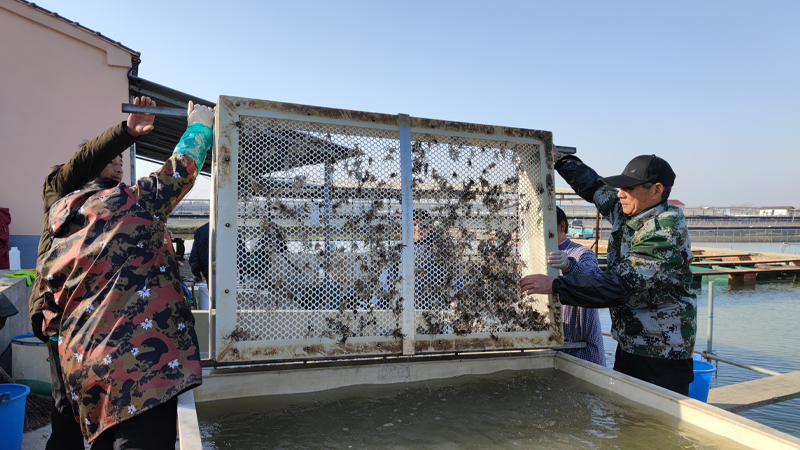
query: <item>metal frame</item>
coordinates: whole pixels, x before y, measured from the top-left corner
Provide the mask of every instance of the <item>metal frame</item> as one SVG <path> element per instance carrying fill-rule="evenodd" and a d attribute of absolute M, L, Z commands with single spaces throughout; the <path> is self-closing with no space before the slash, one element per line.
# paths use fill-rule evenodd
<path fill-rule="evenodd" d="M 553 172 L 552 133 L 543 131 L 414 118 L 404 114 L 388 115 L 224 96 L 220 96 L 217 105 L 215 128 L 215 163 L 212 169 L 211 227 L 210 332 L 210 358 L 220 363 L 253 361 L 325 359 L 359 355 L 407 355 L 423 353 L 552 347 L 562 345 L 563 337 L 559 305 L 553 296 L 538 296 L 550 305 L 549 321 L 554 326 L 544 331 L 497 333 L 473 333 L 462 337 L 454 334 L 420 335 L 416 333 L 414 302 L 414 261 L 411 134 L 419 133 L 527 144 L 538 148 L 538 178 L 533 176 L 536 171 L 523 170 L 524 182 L 542 193 L 543 216 L 540 246 L 548 252 L 558 249 Z M 238 157 L 240 116 L 249 116 L 396 131 L 400 145 L 402 208 L 402 281 L 400 287 L 403 309 L 401 315 L 402 338 L 389 336 L 351 337 L 343 343 L 327 338 L 246 341 L 234 336 L 237 318 L 237 253 Z M 527 262 L 532 259 L 532 244 L 521 250 L 522 259 Z M 558 270 L 545 266 L 549 276 L 558 276 Z"/>

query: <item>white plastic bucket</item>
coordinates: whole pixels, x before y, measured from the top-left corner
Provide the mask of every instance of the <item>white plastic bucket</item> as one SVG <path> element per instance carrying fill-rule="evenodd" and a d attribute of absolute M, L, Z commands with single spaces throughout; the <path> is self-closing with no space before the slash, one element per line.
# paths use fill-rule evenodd
<path fill-rule="evenodd" d="M 11 376 L 16 380 L 26 379 L 27 380 L 35 380 L 50 383 L 51 381 L 50 369 L 47 346 L 32 334 L 25 334 L 12 337 L 12 372 Z"/>
<path fill-rule="evenodd" d="M 203 285 L 198 284 L 196 286 L 198 294 L 197 293 L 198 309 L 201 310 L 209 310 L 209 297 L 208 286 L 203 284 Z"/>

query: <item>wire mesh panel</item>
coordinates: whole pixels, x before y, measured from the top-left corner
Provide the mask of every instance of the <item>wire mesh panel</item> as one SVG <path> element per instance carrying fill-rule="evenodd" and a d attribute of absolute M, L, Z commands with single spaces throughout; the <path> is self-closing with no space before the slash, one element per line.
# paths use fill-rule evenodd
<path fill-rule="evenodd" d="M 536 305 L 533 299 L 523 299 L 519 292 L 519 281 L 524 272 L 546 273 L 544 240 L 534 238 L 541 235 L 543 202 L 541 184 L 538 191 L 527 183 L 520 183 L 521 170 L 525 165 L 533 168 L 532 178 L 541 179 L 539 167 L 539 146 L 532 144 L 511 144 L 505 141 L 451 137 L 433 134 L 412 134 L 413 165 L 416 333 L 426 335 L 487 333 L 491 336 L 504 332 L 540 331 L 549 329 L 550 321 L 547 305 Z M 537 257 L 527 263 L 522 260 L 520 249 L 522 239 L 528 243 Z"/>
<path fill-rule="evenodd" d="M 399 126 L 395 116 L 220 97 L 216 135 L 218 151 L 214 185 L 212 302 L 215 308 L 213 357 L 219 361 L 313 358 L 434 351 L 545 346 L 561 342 L 560 315 L 551 312 L 553 299 L 520 297 L 518 285 L 523 273 L 548 273 L 544 257 L 554 238 L 546 236 L 552 210 L 552 159 L 548 168 L 545 147 L 549 132 L 535 138 L 503 135 L 497 138 L 440 127 L 431 130 Z M 410 148 L 400 136 L 410 134 Z M 411 179 L 400 176 L 410 168 Z"/>

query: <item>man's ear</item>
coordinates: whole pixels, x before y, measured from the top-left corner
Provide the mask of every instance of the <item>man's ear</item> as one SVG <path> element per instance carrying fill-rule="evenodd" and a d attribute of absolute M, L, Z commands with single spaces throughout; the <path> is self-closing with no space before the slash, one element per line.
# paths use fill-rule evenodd
<path fill-rule="evenodd" d="M 653 190 L 654 196 L 660 199 L 662 197 L 664 190 L 664 185 L 659 182 L 658 182 L 653 185 Z"/>

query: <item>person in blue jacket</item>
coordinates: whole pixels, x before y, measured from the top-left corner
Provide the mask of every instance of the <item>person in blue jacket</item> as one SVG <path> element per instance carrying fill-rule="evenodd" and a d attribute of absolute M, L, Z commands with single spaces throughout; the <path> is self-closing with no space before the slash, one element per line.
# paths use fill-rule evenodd
<path fill-rule="evenodd" d="M 194 237 L 194 241 L 190 255 L 189 262 L 192 272 L 196 281 L 204 280 L 208 283 L 209 277 L 209 222 L 195 230 Z"/>

